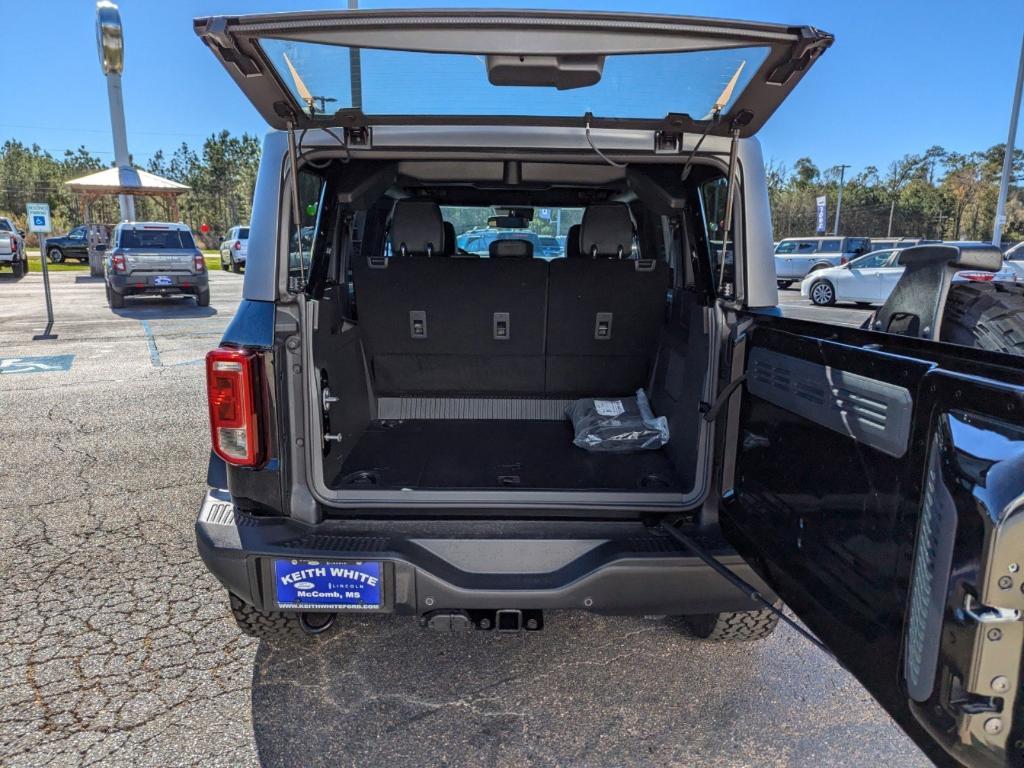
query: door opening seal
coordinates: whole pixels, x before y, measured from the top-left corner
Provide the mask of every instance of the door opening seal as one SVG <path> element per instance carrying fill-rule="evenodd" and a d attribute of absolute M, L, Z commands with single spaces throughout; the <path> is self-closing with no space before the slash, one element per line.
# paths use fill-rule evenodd
<path fill-rule="evenodd" d="M 302 225 L 300 214 L 298 184 L 298 156 L 296 145 L 294 123 L 289 120 L 287 128 L 289 162 L 291 173 L 291 189 L 292 211 L 296 232 L 300 279 L 303 292 L 306 288 L 306 278 L 302 244 Z"/>
<path fill-rule="evenodd" d="M 776 615 L 779 619 L 785 623 L 831 658 L 839 662 L 835 655 L 819 638 L 790 618 L 785 613 L 766 598 L 752 585 L 734 573 L 728 568 L 719 562 L 709 553 L 689 536 L 685 534 L 666 522 L 662 522 L 660 528 L 678 542 L 691 551 L 700 559 L 724 578 L 753 600 L 761 604 Z"/>

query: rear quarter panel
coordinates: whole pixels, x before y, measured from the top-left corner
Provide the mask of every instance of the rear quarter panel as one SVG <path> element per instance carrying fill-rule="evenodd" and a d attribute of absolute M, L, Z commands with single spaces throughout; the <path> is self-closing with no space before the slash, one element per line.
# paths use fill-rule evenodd
<path fill-rule="evenodd" d="M 281 200 L 283 169 L 287 152 L 287 136 L 284 132 L 271 131 L 265 137 L 254 195 L 249 235 L 246 254 L 246 268 L 243 287 L 243 298 L 253 301 L 274 301 L 276 297 L 276 259 L 282 234 Z"/>

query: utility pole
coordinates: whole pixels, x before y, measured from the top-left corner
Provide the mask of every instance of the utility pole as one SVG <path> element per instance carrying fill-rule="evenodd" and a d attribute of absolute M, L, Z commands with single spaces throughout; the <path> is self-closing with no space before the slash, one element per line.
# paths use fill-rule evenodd
<path fill-rule="evenodd" d="M 1009 179 L 1012 173 L 1012 162 L 1019 115 L 1021 103 L 1022 89 L 1024 85 L 1024 37 L 1022 37 L 1021 51 L 1012 109 L 1010 119 L 1008 138 L 1006 144 L 995 219 L 993 229 L 992 243 L 997 247 L 1001 245 L 1002 228 L 1005 218 L 1005 205 L 1007 196 Z"/>
<path fill-rule="evenodd" d="M 852 166 L 845 164 L 843 164 L 838 166 L 840 170 L 840 177 L 837 204 L 834 225 L 834 230 L 833 235 L 838 237 L 839 233 L 840 215 L 841 209 L 845 169 L 846 169 Z"/>

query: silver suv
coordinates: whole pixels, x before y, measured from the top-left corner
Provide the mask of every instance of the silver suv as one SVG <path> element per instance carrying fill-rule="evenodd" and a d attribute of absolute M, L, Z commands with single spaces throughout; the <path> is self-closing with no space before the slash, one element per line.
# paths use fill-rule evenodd
<path fill-rule="evenodd" d="M 668 624 L 710 641 L 764 638 L 780 620 L 779 598 L 897 720 L 936 759 L 1003 766 L 1019 756 L 1024 468 L 1024 375 L 1013 351 L 1024 350 L 1023 296 L 1011 286 L 976 285 L 946 311 L 950 269 L 999 269 L 996 248 L 936 245 L 915 248 L 889 300 L 865 329 L 791 319 L 779 313 L 765 166 L 756 133 L 831 42 L 832 35 L 807 27 L 656 15 L 434 9 L 411 11 L 324 11 L 196 19 L 195 30 L 269 124 L 256 186 L 244 297 L 219 347 L 206 358 L 212 453 L 196 527 L 200 556 L 223 585 L 238 627 L 251 635 L 302 639 L 348 621 L 348 632 L 375 631 L 353 615 L 392 612 L 439 631 L 539 631 L 555 609 L 674 617 Z M 514 207 L 520 229 L 536 209 L 583 208 L 567 235 L 566 258 L 541 259 L 526 240 L 497 240 L 485 258 L 452 258 L 453 207 L 468 222 Z M 658 423 L 659 441 L 595 444 L 576 437 L 566 409 L 609 427 Z"/>
<path fill-rule="evenodd" d="M 182 223 L 152 222 L 125 222 L 115 226 L 111 245 L 104 258 L 104 270 L 108 304 L 113 308 L 123 308 L 126 296 L 143 295 L 194 295 L 199 307 L 209 306 L 210 299 L 208 275 L 203 254 L 196 245 L 190 228 Z"/>
<path fill-rule="evenodd" d="M 872 250 L 870 238 L 850 237 L 819 237 L 815 238 L 785 238 L 775 246 L 775 266 L 779 288 L 787 288 L 794 282 L 800 281 L 813 271 L 842 265 Z"/>

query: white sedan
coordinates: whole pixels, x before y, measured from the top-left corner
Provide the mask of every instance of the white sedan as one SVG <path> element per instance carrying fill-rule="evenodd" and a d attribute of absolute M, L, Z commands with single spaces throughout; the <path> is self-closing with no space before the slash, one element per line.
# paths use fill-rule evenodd
<path fill-rule="evenodd" d="M 854 302 L 861 306 L 883 305 L 902 275 L 904 268 L 898 261 L 901 249 L 884 249 L 869 253 L 855 259 L 844 265 L 815 271 L 809 274 L 801 283 L 801 294 L 817 306 L 829 306 L 839 302 Z M 999 272 L 958 272 L 953 281 L 1001 281 L 1014 282 L 1018 279 L 1015 270 L 1005 265 Z"/>
<path fill-rule="evenodd" d="M 904 268 L 896 263 L 900 249 L 884 249 L 865 254 L 841 266 L 814 271 L 805 277 L 801 284 L 801 295 L 808 298 L 816 305 L 825 306 L 834 304 L 838 301 L 850 301 L 865 305 L 882 304 L 898 281 Z"/>

